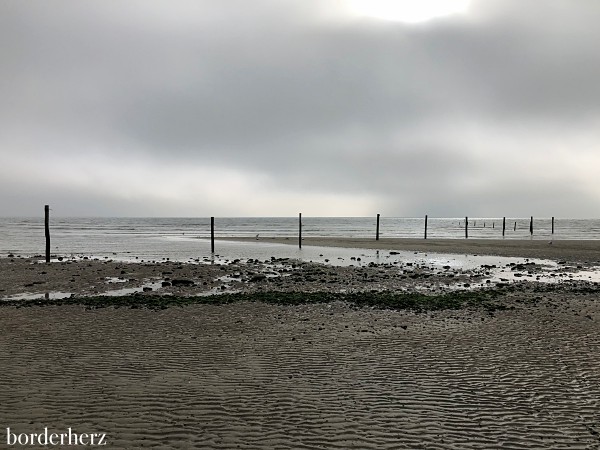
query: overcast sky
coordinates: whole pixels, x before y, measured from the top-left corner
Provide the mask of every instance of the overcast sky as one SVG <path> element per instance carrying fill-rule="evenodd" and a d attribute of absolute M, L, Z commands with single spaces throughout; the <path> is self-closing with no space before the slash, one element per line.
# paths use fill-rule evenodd
<path fill-rule="evenodd" d="M 600 217 L 600 0 L 459 0 L 453 13 L 438 8 L 451 0 L 380 1 L 377 9 L 353 0 L 51 0 L 1 0 L 0 5 L 0 216 L 38 216 L 47 203 L 58 216 L 291 216 L 301 212 L 307 216 L 435 216 L 442 217 L 479 216 Z M 417 12 L 406 9 L 429 1 L 432 8 Z"/>

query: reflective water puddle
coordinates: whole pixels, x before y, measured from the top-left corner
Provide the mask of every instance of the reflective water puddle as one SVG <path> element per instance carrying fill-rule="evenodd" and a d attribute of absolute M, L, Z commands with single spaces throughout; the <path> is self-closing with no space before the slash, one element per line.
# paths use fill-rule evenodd
<path fill-rule="evenodd" d="M 162 287 L 162 281 L 154 281 L 150 282 L 147 282 L 138 287 L 124 288 L 95 293 L 88 294 L 84 295 L 88 297 L 103 296 L 123 296 L 150 291 L 156 291 Z M 37 300 L 53 300 L 70 298 L 75 296 L 75 293 L 60 292 L 33 293 L 23 293 L 2 298 L 2 301 Z"/>
<path fill-rule="evenodd" d="M 24 293 L 2 298 L 3 301 L 20 300 L 38 300 L 61 299 L 69 298 L 75 295 L 73 293 L 57 292 L 47 292 L 45 293 Z"/>

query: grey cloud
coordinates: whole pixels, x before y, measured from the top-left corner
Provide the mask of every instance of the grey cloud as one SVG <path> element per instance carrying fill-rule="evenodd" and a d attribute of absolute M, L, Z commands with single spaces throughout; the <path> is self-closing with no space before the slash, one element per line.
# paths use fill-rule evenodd
<path fill-rule="evenodd" d="M 542 155 L 544 138 L 537 135 L 545 128 L 559 135 L 600 115 L 600 54 L 595 47 L 600 39 L 600 7 L 596 1 L 536 0 L 474 0 L 472 18 L 451 18 L 416 27 L 372 21 L 329 22 L 319 16 L 320 1 L 252 1 L 189 1 L 80 2 L 61 0 L 53 2 L 0 2 L 0 96 L 0 117 L 5 131 L 0 139 L 2 153 L 26 148 L 45 157 L 47 149 L 80 156 L 99 151 L 116 161 L 124 151 L 151 160 L 236 168 L 266 175 L 274 187 L 318 192 L 369 193 L 389 200 L 392 209 L 394 196 L 405 196 L 412 212 L 425 203 L 442 212 L 474 205 L 482 211 L 493 205 L 504 205 L 505 188 L 494 186 L 481 189 L 485 196 L 463 190 L 460 179 L 498 178 L 494 167 L 484 162 L 496 146 L 468 145 L 468 126 L 493 129 L 496 136 L 514 129 L 531 129 L 531 141 L 543 144 L 525 151 Z M 584 194 L 575 188 L 554 193 L 565 211 L 568 197 L 592 202 L 600 192 Z M 521 195 L 508 191 L 520 203 L 543 202 L 542 195 Z M 505 150 L 517 156 L 523 147 Z M 524 182 L 515 174 L 514 183 Z"/>

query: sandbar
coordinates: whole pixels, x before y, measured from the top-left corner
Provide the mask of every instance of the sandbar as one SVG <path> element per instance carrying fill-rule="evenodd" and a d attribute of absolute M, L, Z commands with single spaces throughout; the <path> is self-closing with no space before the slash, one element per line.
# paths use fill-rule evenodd
<path fill-rule="evenodd" d="M 314 246 L 398 250 L 458 254 L 492 255 L 501 256 L 550 259 L 595 264 L 600 264 L 600 240 L 533 240 L 463 239 L 420 239 L 398 238 L 382 238 L 378 240 L 371 238 L 314 237 L 303 237 L 302 246 Z M 265 242 L 293 245 L 298 245 L 298 237 L 264 237 L 260 236 L 258 240 L 254 237 L 227 237 L 219 238 L 223 240 Z"/>

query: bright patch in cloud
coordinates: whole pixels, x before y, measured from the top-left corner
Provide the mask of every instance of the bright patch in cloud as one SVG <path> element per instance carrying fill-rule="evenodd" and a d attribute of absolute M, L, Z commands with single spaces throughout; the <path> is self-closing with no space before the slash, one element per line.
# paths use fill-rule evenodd
<path fill-rule="evenodd" d="M 468 11 L 470 0 L 365 0 L 349 0 L 350 7 L 353 14 L 384 20 L 408 23 L 419 23 L 440 17 L 454 14 L 465 13 Z"/>

